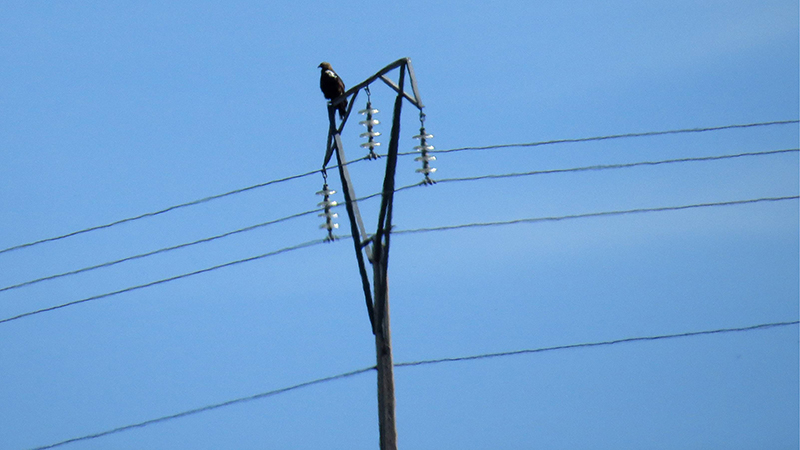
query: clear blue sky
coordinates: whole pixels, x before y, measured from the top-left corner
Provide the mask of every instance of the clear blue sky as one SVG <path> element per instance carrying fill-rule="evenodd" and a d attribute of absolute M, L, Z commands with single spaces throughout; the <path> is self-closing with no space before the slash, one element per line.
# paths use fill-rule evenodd
<path fill-rule="evenodd" d="M 437 150 L 798 119 L 798 3 L 794 1 L 673 1 L 543 2 L 2 2 L 0 15 L 0 250 L 320 168 L 325 148 L 327 119 L 317 65 L 328 60 L 350 87 L 400 57 L 411 57 Z M 796 200 L 396 235 L 391 241 L 390 276 L 394 361 L 408 362 L 799 320 L 799 220 Z M 342 239 L 0 324 L 0 448 L 34 448 L 371 366 L 375 355 L 351 242 Z M 399 447 L 405 449 L 711 449 L 798 449 L 798 326 L 396 368 Z M 397 230 L 798 195 L 798 152 L 436 185 L 397 192 L 393 218 Z M 377 449 L 375 373 L 366 373 L 60 447 L 72 449 Z M 0 288 L 213 236 L 315 208 L 323 179 L 317 174 L 96 231 L 0 254 Z M 798 148 L 797 123 L 707 132 L 438 154 L 439 179 L 769 151 Z M 0 319 L 185 274 L 324 237 L 314 214 L 206 243 L 0 292 Z M 379 191 L 382 161 L 356 163 L 350 168 L 359 197 Z M 393 95 L 382 83 L 371 89 L 386 147 Z M 420 122 L 408 104 L 403 112 L 401 151 L 411 151 Z M 357 120 L 350 121 L 343 136 L 349 158 L 362 157 Z M 400 158 L 397 186 L 419 182 L 414 158 Z M 368 228 L 374 228 L 378 201 L 360 204 Z M 340 235 L 350 227 L 342 210 Z"/>

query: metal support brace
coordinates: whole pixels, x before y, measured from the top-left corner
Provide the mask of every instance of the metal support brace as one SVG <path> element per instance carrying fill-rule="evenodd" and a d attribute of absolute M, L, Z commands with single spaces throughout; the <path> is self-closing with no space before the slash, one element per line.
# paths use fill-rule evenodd
<path fill-rule="evenodd" d="M 396 167 L 398 155 L 401 110 L 404 96 L 398 93 L 395 103 L 393 113 L 393 120 L 387 158 L 387 163 L 382 194 L 382 198 L 378 220 L 378 228 L 375 236 L 374 259 L 381 262 L 380 286 L 376 286 L 376 291 L 385 292 L 388 269 L 388 256 L 390 236 L 392 224 L 392 210 Z M 375 317 L 374 324 L 378 329 L 382 326 L 385 313 L 385 302 L 376 302 L 375 307 Z M 402 89 L 405 73 L 403 65 L 400 69 L 399 85 Z"/>
<path fill-rule="evenodd" d="M 345 197 L 345 204 L 349 218 L 350 226 L 356 253 L 359 271 L 361 277 L 364 294 L 371 325 L 371 329 L 375 332 L 373 302 L 370 284 L 362 251 L 361 236 L 366 236 L 366 232 L 358 207 L 355 194 L 346 165 L 347 161 L 344 152 L 339 133 L 333 133 L 330 138 L 333 142 L 333 148 L 336 154 L 343 193 Z M 332 129 L 335 118 L 334 113 L 334 107 L 330 106 L 328 110 Z M 372 259 L 372 253 L 369 247 L 364 248 L 368 258 Z"/>

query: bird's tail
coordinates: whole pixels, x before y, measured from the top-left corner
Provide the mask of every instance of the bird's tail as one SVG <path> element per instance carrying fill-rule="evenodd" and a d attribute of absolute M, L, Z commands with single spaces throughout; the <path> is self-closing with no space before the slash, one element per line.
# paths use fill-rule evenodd
<path fill-rule="evenodd" d="M 344 119 L 343 118 L 346 112 L 347 102 L 347 100 L 344 100 L 343 102 L 338 105 L 338 108 L 340 119 Z"/>

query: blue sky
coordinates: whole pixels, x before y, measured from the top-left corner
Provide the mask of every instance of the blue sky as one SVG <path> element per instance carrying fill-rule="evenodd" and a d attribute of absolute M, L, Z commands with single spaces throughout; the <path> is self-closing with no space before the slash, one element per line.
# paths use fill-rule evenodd
<path fill-rule="evenodd" d="M 350 87 L 398 58 L 411 57 L 436 150 L 799 119 L 797 1 L 427 2 L 214 3 L 210 2 L 6 2 L 0 4 L 0 142 L 0 250 L 320 168 L 326 147 L 327 117 L 316 65 L 328 60 Z M 797 199 L 759 203 L 394 235 L 389 268 L 394 356 L 398 363 L 765 324 L 798 321 L 800 230 Z M 34 448 L 372 366 L 374 349 L 351 242 L 341 239 L 0 324 L 0 440 L 4 449 Z M 798 328 L 794 326 L 396 368 L 398 442 L 403 449 L 526 448 L 672 448 L 791 449 L 800 446 Z M 394 207 L 395 230 L 792 196 L 798 195 L 798 152 L 440 184 L 397 192 Z M 77 449 L 376 448 L 378 436 L 374 371 L 60 447 Z M 316 174 L 75 236 L 0 254 L 0 288 L 214 236 L 316 208 L 323 179 Z M 797 149 L 798 125 L 794 123 L 658 136 L 441 153 L 435 164 L 440 179 Z M 315 213 L 223 239 L 0 292 L 0 319 L 182 275 L 322 238 Z M 379 192 L 384 160 L 354 163 L 350 169 L 359 197 Z M 372 96 L 386 147 L 394 95 L 385 85 L 374 85 Z M 420 124 L 415 109 L 403 106 L 400 151 L 411 151 Z M 352 119 L 342 135 L 349 159 L 361 157 L 358 123 Z M 417 163 L 406 155 L 398 163 L 397 186 L 418 183 Z M 359 205 L 368 229 L 376 227 L 377 200 Z M 342 209 L 340 235 L 350 228 Z"/>

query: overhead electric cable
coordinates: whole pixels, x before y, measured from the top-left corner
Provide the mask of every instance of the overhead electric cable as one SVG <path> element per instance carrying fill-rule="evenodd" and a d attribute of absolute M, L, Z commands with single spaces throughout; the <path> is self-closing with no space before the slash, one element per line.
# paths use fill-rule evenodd
<path fill-rule="evenodd" d="M 513 173 L 481 175 L 472 177 L 446 178 L 437 180 L 438 183 L 459 182 L 541 175 L 628 168 L 643 166 L 652 166 L 677 163 L 713 161 L 745 157 L 762 156 L 798 152 L 800 149 L 791 149 L 775 150 L 700 157 L 692 157 L 655 161 L 646 161 L 629 163 L 598 165 L 559 169 L 553 169 Z M 190 242 L 151 251 L 74 270 L 35 279 L 0 288 L 0 292 L 16 289 L 38 283 L 102 268 L 175 250 L 207 242 L 250 231 L 322 211 L 324 208 L 317 208 L 239 229 Z M 382 192 L 378 192 L 367 196 L 356 199 L 357 202 L 381 196 Z M 397 192 L 420 186 L 420 182 L 395 189 Z"/>
<path fill-rule="evenodd" d="M 214 195 L 191 201 L 175 205 L 159 210 L 142 214 L 108 223 L 79 230 L 62 235 L 17 245 L 0 250 L 0 254 L 44 243 L 51 242 L 98 230 L 109 228 L 118 225 L 150 217 L 156 216 L 179 209 L 204 203 L 233 195 L 276 184 L 306 177 L 320 172 L 322 170 L 318 169 L 312 171 L 280 178 L 219 194 Z M 346 166 L 367 159 L 365 156 L 345 163 Z"/>
<path fill-rule="evenodd" d="M 79 304 L 110 297 L 120 294 L 158 285 L 231 266 L 262 259 L 284 253 L 324 243 L 325 239 L 318 239 L 255 256 L 226 263 L 195 271 L 139 285 L 134 286 L 111 292 L 81 299 L 62 304 L 33 311 L 0 320 L 0 324 L 12 321 L 46 312 L 52 311 Z"/>
<path fill-rule="evenodd" d="M 465 356 L 423 360 L 395 364 L 396 367 L 403 367 L 427 365 L 452 362 L 469 361 L 499 357 L 548 352 L 560 350 L 606 346 L 627 343 L 646 341 L 653 341 L 715 334 L 752 331 L 756 330 L 797 325 L 800 321 L 792 321 L 767 323 L 734 328 L 727 328 L 663 335 L 626 338 L 606 341 L 574 344 L 528 349 Z"/>
<path fill-rule="evenodd" d="M 780 197 L 770 197 L 742 200 L 649 208 L 598 212 L 560 216 L 516 219 L 508 221 L 486 222 L 401 230 L 392 231 L 393 234 L 408 234 L 451 230 L 465 228 L 499 226 L 514 224 L 544 222 L 621 215 L 673 211 L 711 207 L 739 205 L 766 202 L 774 202 L 798 199 L 800 195 Z M 0 324 L 30 316 L 112 296 L 157 285 L 239 264 L 257 260 L 287 252 L 317 245 L 328 242 L 324 239 L 318 239 L 264 254 L 230 262 L 156 281 L 82 299 L 18 315 L 0 320 Z M 404 188 L 416 186 L 412 185 Z"/>
<path fill-rule="evenodd" d="M 693 133 L 765 126 L 792 124 L 800 122 L 796 120 L 777 121 L 698 128 L 694 128 L 621 134 L 581 138 L 552 140 L 527 143 L 506 144 L 478 147 L 464 147 L 430 151 L 430 153 L 445 153 L 472 150 L 480 150 L 515 147 L 529 147 L 558 144 L 595 141 L 687 133 Z M 318 169 L 304 173 L 274 180 L 179 204 L 155 211 L 79 230 L 61 235 L 16 245 L 0 250 L 0 254 L 66 238 L 90 232 L 108 228 L 125 223 L 159 215 L 182 208 L 192 206 L 263 187 L 316 174 L 322 170 Z M 366 160 L 367 156 L 345 163 L 347 165 Z M 398 155 L 407 155 L 416 154 L 416 152 L 405 152 Z"/>
<path fill-rule="evenodd" d="M 396 363 L 394 367 L 413 367 L 425 365 L 513 356 L 559 351 L 581 348 L 595 348 L 620 344 L 694 337 L 728 333 L 740 333 L 797 325 L 800 321 L 792 321 L 765 323 L 741 327 L 716 329 L 710 330 L 627 338 L 597 342 L 582 343 L 484 354 Z M 34 448 L 30 450 L 46 450 L 77 442 L 90 440 L 138 428 L 142 428 L 164 422 L 221 408 L 285 393 L 302 388 L 347 378 L 374 370 L 376 366 L 372 366 L 356 370 L 261 393 L 201 407 L 100 432 L 70 439 L 47 445 Z"/>
<path fill-rule="evenodd" d="M 553 169 L 501 174 L 485 175 L 471 177 L 447 178 L 437 180 L 437 183 L 472 181 L 487 179 L 494 179 L 540 175 L 577 172 L 586 171 L 595 171 L 613 169 L 630 168 L 642 166 L 653 166 L 670 164 L 691 162 L 714 161 L 753 156 L 759 156 L 790 153 L 797 153 L 800 149 L 795 148 L 793 149 L 773 150 L 769 151 L 740 153 L 736 154 L 708 156 L 702 157 L 692 157 L 654 161 L 647 161 L 628 163 L 596 165 L 562 169 Z"/>
<path fill-rule="evenodd" d="M 263 187 L 312 175 L 320 171 L 316 170 L 301 174 L 295 175 L 258 184 L 220 194 L 210 196 L 180 204 L 175 205 L 156 211 L 150 212 L 104 224 L 83 229 L 57 236 L 17 245 L 0 250 L 0 254 L 44 243 L 51 242 L 98 230 L 104 229 L 145 218 L 159 215 L 182 208 L 192 206 Z"/>
<path fill-rule="evenodd" d="M 673 211 L 711 207 L 738 205 L 766 202 L 774 202 L 798 199 L 800 196 L 773 197 L 769 197 L 753 199 L 674 206 L 658 207 L 588 213 L 559 216 L 528 218 L 510 220 L 506 221 L 482 222 L 444 226 L 399 230 L 393 231 L 392 234 L 406 234 L 453 230 L 457 229 L 508 225 L 525 223 L 548 222 L 608 216 Z"/>
<path fill-rule="evenodd" d="M 254 230 L 260 228 L 318 212 L 323 209 L 319 208 L 265 222 L 221 234 L 186 243 L 168 247 L 107 262 L 70 271 L 44 277 L 0 288 L 0 292 L 6 291 L 26 286 L 45 281 L 56 279 L 67 276 L 83 273 L 89 271 L 111 266 L 125 262 L 143 258 L 191 246 L 202 243 L 205 243 L 233 235 Z"/>
<path fill-rule="evenodd" d="M 548 145 L 586 142 L 619 139 L 660 136 L 664 135 L 677 134 L 709 132 L 733 129 L 738 129 L 769 126 L 795 124 L 800 123 L 800 120 L 786 120 L 782 121 L 765 122 L 719 126 L 715 127 L 691 128 L 670 130 L 620 134 L 582 138 L 562 139 L 524 143 L 501 144 L 499 145 L 477 146 L 463 147 L 439 150 L 432 150 L 428 153 L 445 153 L 478 150 L 486 150 L 503 148 L 526 147 L 532 147 Z M 414 154 L 414 152 L 407 152 L 403 154 Z"/>
<path fill-rule="evenodd" d="M 170 415 L 148 420 L 134 424 L 123 426 L 113 429 L 93 434 L 71 439 L 40 447 L 37 447 L 31 450 L 43 450 L 57 447 L 76 442 L 89 440 L 129 430 L 136 428 L 140 428 L 159 423 L 217 409 L 224 407 L 247 402 L 285 393 L 302 388 L 346 378 L 361 374 L 375 369 L 375 366 L 364 368 L 340 374 L 317 379 L 299 384 L 249 396 L 226 401 Z"/>

